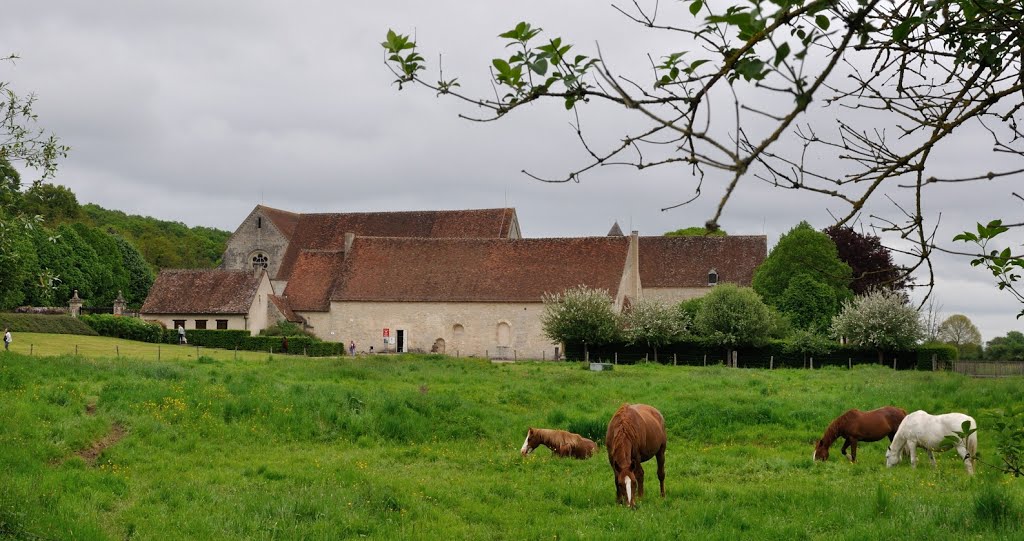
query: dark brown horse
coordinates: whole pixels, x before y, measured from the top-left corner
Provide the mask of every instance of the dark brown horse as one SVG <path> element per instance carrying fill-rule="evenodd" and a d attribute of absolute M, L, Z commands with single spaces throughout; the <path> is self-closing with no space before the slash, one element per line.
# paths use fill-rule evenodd
<path fill-rule="evenodd" d="M 522 456 L 526 456 L 540 445 L 544 445 L 551 449 L 553 454 L 563 457 L 571 457 L 579 459 L 588 459 L 596 452 L 597 446 L 595 442 L 577 434 L 560 430 L 529 428 L 527 436 L 521 449 Z"/>
<path fill-rule="evenodd" d="M 871 442 L 878 441 L 886 437 L 892 441 L 900 424 L 907 414 L 905 410 L 890 406 L 866 412 L 855 409 L 851 409 L 834 420 L 826 429 L 821 439 L 817 441 L 813 456 L 815 460 L 827 461 L 829 454 L 829 450 L 834 441 L 841 437 L 845 439 L 841 451 L 845 457 L 847 449 L 851 448 L 850 462 L 856 462 L 857 445 L 858 441 Z"/>
<path fill-rule="evenodd" d="M 623 404 L 616 412 L 609 423 L 606 439 L 609 461 L 615 476 L 616 497 L 617 503 L 624 503 L 634 508 L 636 497 L 644 497 L 644 470 L 641 463 L 653 457 L 657 458 L 661 497 L 665 495 L 664 483 L 665 473 L 664 465 L 667 440 L 664 419 L 658 410 L 648 405 L 640 404 Z M 634 484 L 636 488 L 635 494 L 633 488 Z"/>

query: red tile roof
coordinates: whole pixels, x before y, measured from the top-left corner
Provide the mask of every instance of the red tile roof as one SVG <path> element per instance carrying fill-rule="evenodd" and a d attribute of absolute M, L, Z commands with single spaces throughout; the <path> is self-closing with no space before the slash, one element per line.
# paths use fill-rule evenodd
<path fill-rule="evenodd" d="M 539 302 L 543 294 L 559 292 L 580 284 L 608 290 L 612 296 L 616 295 L 625 265 L 629 239 L 600 237 L 552 239 L 446 239 L 357 237 L 346 260 L 337 252 L 303 252 L 285 292 L 293 310 L 328 310 L 330 301 L 431 302 Z M 334 275 L 332 294 L 324 295 L 324 284 L 330 281 Z M 302 306 L 296 303 L 296 298 L 303 299 Z"/>
<path fill-rule="evenodd" d="M 510 208 L 471 210 L 345 213 L 325 214 L 299 214 L 276 277 L 279 280 L 289 280 L 300 254 L 304 250 L 343 250 L 345 233 L 351 232 L 359 236 L 374 237 L 486 238 L 504 238 L 508 236 L 516 219 L 515 210 Z"/>
<path fill-rule="evenodd" d="M 293 235 L 300 216 L 300 214 L 273 208 L 262 205 L 257 206 L 262 212 L 286 238 L 290 239 Z"/>
<path fill-rule="evenodd" d="M 641 285 L 645 288 L 707 287 L 708 283 L 708 272 L 713 269 L 717 271 L 719 281 L 733 283 L 743 286 L 751 286 L 754 271 L 767 256 L 767 240 L 765 236 L 735 236 L 717 237 L 705 236 L 665 237 L 639 237 L 639 261 Z"/>
<path fill-rule="evenodd" d="M 330 295 L 344 260 L 343 251 L 307 250 L 300 253 L 295 264 L 294 270 L 284 292 L 284 297 L 289 307 L 295 311 L 327 311 L 329 307 Z"/>
<path fill-rule="evenodd" d="M 262 275 L 247 271 L 212 269 L 164 270 L 159 273 L 141 309 L 142 314 L 244 314 L 248 312 L 260 283 Z"/>
<path fill-rule="evenodd" d="M 299 323 L 303 322 L 303 318 L 294 313 L 286 299 L 276 295 L 269 295 L 268 298 L 285 318 L 289 322 Z"/>

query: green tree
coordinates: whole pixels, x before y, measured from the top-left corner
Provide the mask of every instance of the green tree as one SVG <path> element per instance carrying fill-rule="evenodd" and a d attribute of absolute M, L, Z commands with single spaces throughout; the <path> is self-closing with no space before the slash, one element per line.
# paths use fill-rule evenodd
<path fill-rule="evenodd" d="M 994 338 L 987 343 L 985 350 L 985 358 L 988 360 L 1013 361 L 1020 361 L 1024 360 L 1024 334 L 1018 331 L 1009 331 L 1006 336 Z"/>
<path fill-rule="evenodd" d="M 753 289 L 739 287 L 734 284 L 724 283 L 718 285 L 704 297 L 694 321 L 695 333 L 709 344 L 724 347 L 728 353 L 739 346 L 758 345 L 765 343 L 772 333 L 775 324 L 772 312 Z"/>
<path fill-rule="evenodd" d="M 21 199 L 21 210 L 31 216 L 37 215 L 42 216 L 45 224 L 50 225 L 56 225 L 74 221 L 80 218 L 81 214 L 80 206 L 74 193 L 64 186 L 51 184 L 36 184 L 24 193 Z"/>
<path fill-rule="evenodd" d="M 954 314 L 949 317 L 940 324 L 938 328 L 938 337 L 940 341 L 954 345 L 957 349 L 959 354 L 959 358 L 963 359 L 968 352 L 976 354 L 980 349 L 982 338 L 980 333 L 977 328 L 968 317 L 962 314 Z"/>
<path fill-rule="evenodd" d="M 827 331 L 833 317 L 838 313 L 839 303 L 834 289 L 823 283 L 815 280 L 807 274 L 799 274 L 791 280 L 778 300 L 778 309 L 799 329 L 809 330 L 816 333 Z"/>
<path fill-rule="evenodd" d="M 755 271 L 752 286 L 767 304 L 775 307 L 802 328 L 817 322 L 830 321 L 844 301 L 853 296 L 848 286 L 851 278 L 851 268 L 839 259 L 835 245 L 828 236 L 815 230 L 805 220 L 782 235 L 765 260 Z"/>
<path fill-rule="evenodd" d="M 11 218 L 0 207 L 0 309 L 8 309 L 18 306 L 26 300 L 25 290 L 33 284 L 35 276 L 38 270 L 38 263 L 31 236 L 31 230 L 25 228 L 25 224 L 19 220 Z"/>
<path fill-rule="evenodd" d="M 121 256 L 121 260 L 127 277 L 127 283 L 123 292 L 125 299 L 129 306 L 138 307 L 144 302 L 155 279 L 155 274 L 153 270 L 140 253 L 131 243 L 119 236 L 113 235 L 112 237 L 116 244 Z"/>
<path fill-rule="evenodd" d="M 633 344 L 643 343 L 654 351 L 655 363 L 658 359 L 658 348 L 678 340 L 683 336 L 689 326 L 690 320 L 683 312 L 657 301 L 642 299 L 631 306 L 629 310 L 624 313 L 622 318 L 623 328 L 623 335 L 627 342 Z"/>
<path fill-rule="evenodd" d="M 802 354 L 806 366 L 808 356 L 823 355 L 830 353 L 835 350 L 836 344 L 835 340 L 819 333 L 797 328 L 787 339 L 783 349 L 788 353 L 793 353 Z"/>
<path fill-rule="evenodd" d="M 544 306 L 541 316 L 542 330 L 553 342 L 567 344 L 601 345 L 610 343 L 618 339 L 620 335 L 619 316 L 613 311 L 613 300 L 606 290 L 589 288 L 581 285 L 557 294 L 544 294 L 543 299 Z"/>
<path fill-rule="evenodd" d="M 35 126 L 37 117 L 33 109 L 36 98 L 33 93 L 23 97 L 16 92 L 10 82 L 0 80 L 0 144 L 0 159 L 10 163 L 20 163 L 29 168 L 42 170 L 42 179 L 48 178 L 55 173 L 58 159 L 67 155 L 68 147 L 62 145 L 57 137 Z M 18 56 L 10 55 L 0 59 L 0 63 L 12 63 Z"/>
<path fill-rule="evenodd" d="M 874 349 L 878 352 L 879 363 L 884 362 L 884 351 L 902 350 L 911 348 L 923 337 L 924 331 L 919 312 L 907 304 L 905 300 L 900 294 L 887 290 L 876 290 L 866 295 L 855 298 L 844 305 L 840 313 L 834 318 L 831 329 L 832 335 L 837 338 L 844 338 L 854 345 Z"/>
<path fill-rule="evenodd" d="M 0 209 L 6 209 L 13 212 L 16 203 L 20 200 L 21 180 L 19 173 L 7 159 L 0 158 Z"/>

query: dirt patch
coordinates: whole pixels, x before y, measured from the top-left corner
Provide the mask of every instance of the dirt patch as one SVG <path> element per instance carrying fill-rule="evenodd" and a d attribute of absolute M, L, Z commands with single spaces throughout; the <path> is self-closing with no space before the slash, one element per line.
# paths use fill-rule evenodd
<path fill-rule="evenodd" d="M 125 427 L 119 423 L 114 423 L 111 428 L 110 432 L 103 438 L 94 442 L 89 446 L 74 453 L 83 458 L 89 466 L 95 466 L 98 456 L 106 449 L 123 439 L 127 433 Z"/>

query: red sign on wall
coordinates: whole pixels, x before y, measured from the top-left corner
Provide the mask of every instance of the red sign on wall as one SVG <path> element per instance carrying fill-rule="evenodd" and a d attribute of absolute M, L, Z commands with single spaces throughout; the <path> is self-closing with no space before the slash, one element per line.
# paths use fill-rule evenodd
<path fill-rule="evenodd" d="M 390 329 L 388 328 L 384 328 L 383 331 L 383 337 L 387 338 L 388 337 L 390 336 Z"/>

